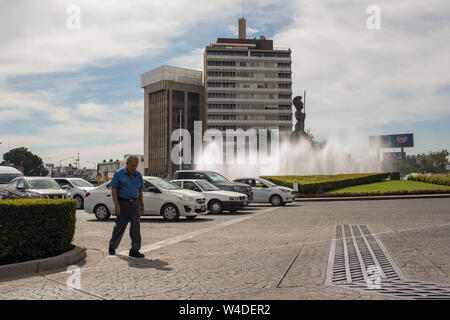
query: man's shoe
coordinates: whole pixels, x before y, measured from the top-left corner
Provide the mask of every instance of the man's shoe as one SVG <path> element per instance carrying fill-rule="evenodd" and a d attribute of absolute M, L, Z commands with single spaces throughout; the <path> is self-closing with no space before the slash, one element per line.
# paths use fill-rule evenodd
<path fill-rule="evenodd" d="M 138 251 L 134 251 L 130 250 L 129 255 L 131 257 L 140 258 L 144 258 L 145 256 L 146 255 L 142 254 Z"/>
<path fill-rule="evenodd" d="M 115 249 L 111 248 L 109 248 L 109 255 L 115 255 Z"/>

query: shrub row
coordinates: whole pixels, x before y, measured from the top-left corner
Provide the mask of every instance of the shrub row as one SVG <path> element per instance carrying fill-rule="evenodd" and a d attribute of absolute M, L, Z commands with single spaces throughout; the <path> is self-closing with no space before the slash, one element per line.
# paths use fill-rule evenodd
<path fill-rule="evenodd" d="M 351 186 L 379 182 L 387 179 L 390 175 L 390 173 L 379 173 L 371 174 L 368 173 L 364 174 L 352 174 L 330 175 L 325 176 L 321 175 L 309 176 L 264 176 L 261 178 L 269 179 L 275 184 L 291 188 L 293 188 L 293 183 L 297 182 L 299 186 L 299 193 L 314 194 L 322 193 L 328 191 Z"/>
<path fill-rule="evenodd" d="M 429 175 L 408 175 L 407 179 L 411 181 L 415 181 L 428 183 L 447 186 L 450 186 L 450 174 L 431 174 Z"/>
<path fill-rule="evenodd" d="M 41 199 L 37 200 L 25 199 L 18 199 L 16 200 L 0 200 L 0 265 L 44 258 L 59 255 L 72 249 L 71 243 L 73 239 L 75 231 L 76 213 L 76 200 L 55 200 Z"/>
<path fill-rule="evenodd" d="M 401 190 L 403 191 L 398 191 L 376 192 L 362 192 L 356 193 L 352 192 L 338 193 L 329 193 L 321 195 L 317 195 L 315 196 L 326 197 L 343 197 L 366 196 L 375 196 L 398 195 L 408 195 L 431 194 L 443 194 L 450 193 L 450 190 L 409 190 L 411 191 L 405 190 Z"/>

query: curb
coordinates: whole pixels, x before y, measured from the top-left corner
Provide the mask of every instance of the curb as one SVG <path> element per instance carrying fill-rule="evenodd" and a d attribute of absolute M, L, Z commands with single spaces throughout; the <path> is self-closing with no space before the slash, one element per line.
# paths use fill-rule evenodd
<path fill-rule="evenodd" d="M 86 248 L 75 246 L 73 249 L 58 256 L 35 260 L 11 264 L 0 266 L 0 281 L 21 276 L 37 274 L 43 272 L 56 269 L 63 268 L 67 267 L 86 258 Z"/>
<path fill-rule="evenodd" d="M 340 197 L 325 197 L 319 198 L 321 197 L 313 198 L 296 198 L 294 202 L 309 202 L 332 201 L 347 201 L 370 200 L 387 200 L 410 199 L 415 199 L 438 198 L 450 198 L 450 194 L 426 194 L 420 195 L 405 195 L 383 196 L 371 196 L 349 197 L 344 196 Z"/>

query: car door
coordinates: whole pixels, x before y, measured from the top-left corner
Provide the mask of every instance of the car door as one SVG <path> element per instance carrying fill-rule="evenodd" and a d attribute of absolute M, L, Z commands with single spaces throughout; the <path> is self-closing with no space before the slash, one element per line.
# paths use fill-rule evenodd
<path fill-rule="evenodd" d="M 8 186 L 5 193 L 5 198 L 10 199 L 18 198 L 17 197 L 16 192 L 16 188 L 19 181 L 20 180 L 16 180 L 12 182 Z"/>
<path fill-rule="evenodd" d="M 19 179 L 17 184 L 15 188 L 15 192 L 16 197 L 21 198 L 23 198 L 25 194 L 25 183 L 24 179 Z"/>
<path fill-rule="evenodd" d="M 144 180 L 143 198 L 144 204 L 144 214 L 149 215 L 158 215 L 160 214 L 160 210 L 163 204 L 163 197 L 162 193 L 157 193 L 149 191 L 152 189 L 158 189 L 148 181 Z"/>
<path fill-rule="evenodd" d="M 270 190 L 270 188 L 262 182 L 257 179 L 256 179 L 252 181 L 253 185 L 252 186 L 252 190 L 256 199 L 255 201 L 260 202 L 269 202 Z"/>

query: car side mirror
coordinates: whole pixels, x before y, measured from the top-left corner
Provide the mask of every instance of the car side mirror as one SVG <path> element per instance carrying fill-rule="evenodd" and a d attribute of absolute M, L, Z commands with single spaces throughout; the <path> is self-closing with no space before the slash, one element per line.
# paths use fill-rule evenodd
<path fill-rule="evenodd" d="M 264 188 L 268 188 L 268 186 L 263 184 L 261 187 Z"/>
<path fill-rule="evenodd" d="M 71 189 L 69 185 L 65 185 L 60 188 L 64 189 L 69 190 Z"/>
<path fill-rule="evenodd" d="M 17 186 L 16 189 L 20 191 L 24 191 L 24 187 L 22 186 Z"/>

